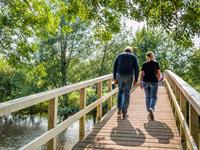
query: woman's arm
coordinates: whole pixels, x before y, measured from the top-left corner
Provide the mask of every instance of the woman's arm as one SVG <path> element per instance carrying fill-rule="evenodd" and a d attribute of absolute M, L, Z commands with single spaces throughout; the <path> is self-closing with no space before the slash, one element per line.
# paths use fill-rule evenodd
<path fill-rule="evenodd" d="M 143 81 L 144 73 L 144 71 L 140 71 L 139 76 L 139 80 L 140 82 Z"/>
<path fill-rule="evenodd" d="M 162 75 L 160 71 L 160 69 L 158 69 L 157 74 L 157 78 L 159 82 L 162 78 Z"/>
<path fill-rule="evenodd" d="M 140 71 L 139 78 L 139 85 L 142 90 L 143 88 L 143 84 L 142 84 L 144 76 L 144 71 Z"/>

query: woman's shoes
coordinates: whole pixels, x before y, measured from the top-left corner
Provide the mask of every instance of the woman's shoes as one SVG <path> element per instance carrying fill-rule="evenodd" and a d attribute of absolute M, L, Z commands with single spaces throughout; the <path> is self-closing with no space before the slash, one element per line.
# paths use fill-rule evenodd
<path fill-rule="evenodd" d="M 150 108 L 149 111 L 149 115 L 148 115 L 150 119 L 150 120 L 154 120 L 154 116 L 153 109 Z"/>
<path fill-rule="evenodd" d="M 117 113 L 119 115 L 121 115 L 121 110 L 119 109 Z"/>
<path fill-rule="evenodd" d="M 122 113 L 122 119 L 124 120 L 128 117 L 127 113 L 123 113 L 120 109 L 118 109 L 117 114 L 119 116 L 121 116 Z"/>

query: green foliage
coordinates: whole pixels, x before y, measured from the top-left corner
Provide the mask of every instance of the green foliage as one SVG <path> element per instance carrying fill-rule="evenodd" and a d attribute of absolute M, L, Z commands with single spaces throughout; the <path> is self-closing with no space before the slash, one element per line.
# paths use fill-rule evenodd
<path fill-rule="evenodd" d="M 112 34 L 111 33 L 106 31 L 106 30 L 101 29 L 97 29 L 96 34 L 96 38 L 103 41 L 104 42 L 106 42 L 112 39 Z"/>
<path fill-rule="evenodd" d="M 188 83 L 192 85 L 192 87 L 193 87 L 200 92 L 200 82 L 199 77 L 200 79 L 200 64 L 199 66 L 200 60 L 200 49 L 196 49 L 193 53 L 189 59 L 188 71 L 187 72 L 184 76 L 184 77 Z"/>
<path fill-rule="evenodd" d="M 188 47 L 191 45 L 191 38 L 195 35 L 200 35 L 200 25 L 199 21 L 200 17 L 200 2 L 194 0 L 186 2 L 180 0 L 176 1 L 145 1 L 137 0 L 131 1 L 109 0 L 95 0 L 91 1 L 85 0 L 69 0 L 71 1 L 45 0 L 2 0 L 0 3 L 1 8 L 0 13 L 0 57 L 5 60 L 0 59 L 0 90 L 1 102 L 28 95 L 52 89 L 107 74 L 112 72 L 113 60 L 128 45 L 138 48 L 136 52 L 140 65 L 145 61 L 145 54 L 149 49 L 155 52 L 157 60 L 160 62 L 162 70 L 170 69 L 185 78 L 190 83 L 197 88 L 199 70 L 198 66 L 199 50 L 194 50 L 190 48 L 183 48 L 183 46 Z M 79 93 L 75 92 L 59 98 L 59 115 L 66 116 L 79 110 Z M 134 20 L 147 21 L 148 29 L 144 28 L 136 33 L 134 38 L 131 30 L 127 30 L 122 21 L 126 16 Z M 47 103 L 43 103 L 19 112 L 22 114 L 33 114 L 47 111 Z M 97 98 L 94 86 L 87 89 L 87 104 L 91 103 Z M 160 31 L 156 28 L 156 26 L 161 27 Z M 166 30 L 168 34 L 161 31 Z M 154 30 L 149 28 L 154 26 Z M 179 46 L 174 40 L 178 41 Z"/>
<path fill-rule="evenodd" d="M 162 29 L 148 29 L 142 28 L 144 29 L 140 30 L 136 33 L 135 39 L 133 41 L 133 47 L 136 47 L 136 52 L 135 52 L 138 58 L 140 66 L 141 66 L 144 61 L 146 61 L 146 52 L 150 50 L 154 52 L 156 57 L 156 59 L 160 64 L 162 72 L 163 71 L 167 69 L 169 69 L 173 71 L 179 75 L 182 76 L 187 72 L 187 66 L 192 50 L 191 48 L 184 48 L 183 46 L 177 45 L 177 43 L 173 41 L 173 40 L 170 35 L 166 34 Z"/>
<path fill-rule="evenodd" d="M 87 88 L 86 93 L 87 93 L 87 97 L 86 100 L 87 98 L 86 102 L 86 106 L 87 106 L 92 103 L 96 100 L 97 100 L 97 98 L 96 89 L 94 85 L 93 87 L 91 87 Z"/>
<path fill-rule="evenodd" d="M 165 30 L 169 33 L 172 33 L 174 39 L 184 46 L 187 47 L 191 46 L 192 44 L 191 38 L 195 36 L 195 34 L 200 35 L 200 22 L 199 24 L 200 18 L 200 2 L 195 0 L 185 1 L 181 0 L 171 1 L 173 0 L 161 1 L 148 1 L 134 0 L 130 6 L 131 11 L 130 14 L 132 18 L 136 18 L 138 20 L 146 20 L 148 25 L 152 27 L 158 26 L 162 26 L 164 30 Z"/>
<path fill-rule="evenodd" d="M 155 52 L 155 51 L 159 46 L 161 42 L 160 33 L 157 32 L 153 30 L 148 30 L 144 28 L 141 30 L 137 31 L 135 37 L 133 41 L 133 48 L 134 46 L 136 50 L 135 52 L 137 55 L 139 62 L 139 63 L 141 66 L 143 62 L 146 61 L 146 56 L 145 58 L 146 52 L 150 50 Z"/>
<path fill-rule="evenodd" d="M 147 29 L 143 28 L 142 30 L 137 31 L 136 35 L 133 41 L 133 46 L 137 48 L 135 52 L 138 58 L 140 65 L 145 61 L 145 55 L 148 50 L 150 50 L 154 52 L 156 56 L 156 60 L 160 63 L 161 69 L 163 71 L 167 69 L 171 70 L 184 79 L 195 88 L 199 91 L 200 91 L 199 74 L 200 74 L 199 69 L 200 71 L 199 64 L 200 57 L 199 53 L 200 51 L 199 49 L 189 48 L 184 48 L 183 46 L 179 45 L 173 40 L 171 36 L 159 29 Z"/>
<path fill-rule="evenodd" d="M 9 66 L 7 62 L 1 59 L 0 60 L 0 94 L 1 97 L 0 102 L 4 102 L 12 99 L 17 98 L 23 95 L 22 88 L 24 88 L 24 85 L 23 87 L 25 80 L 25 75 L 22 71 L 18 70 L 15 69 Z"/>
<path fill-rule="evenodd" d="M 11 98 L 14 96 L 10 93 L 15 90 L 14 83 L 12 82 L 12 78 L 11 78 L 14 72 L 14 70 L 8 66 L 8 64 L 2 60 L 0 60 L 0 86 L 1 84 L 0 89 L 1 102 L 3 102 L 9 100 L 9 98 Z"/>
<path fill-rule="evenodd" d="M 51 9 L 51 4 L 44 0 L 39 1 L 35 0 L 28 1 L 14 0 L 16 1 L 8 0 L 2 0 L 0 4 L 1 5 L 0 18 L 1 22 L 0 23 L 1 32 L 0 33 L 1 36 L 0 41 L 0 51 L 7 59 L 12 61 L 14 65 L 16 63 L 21 61 L 24 62 L 24 59 L 31 59 L 29 58 L 35 50 L 35 43 L 37 43 L 35 40 L 39 38 L 46 38 L 50 34 L 54 34 L 59 23 L 59 17 L 53 13 L 56 11 Z"/>

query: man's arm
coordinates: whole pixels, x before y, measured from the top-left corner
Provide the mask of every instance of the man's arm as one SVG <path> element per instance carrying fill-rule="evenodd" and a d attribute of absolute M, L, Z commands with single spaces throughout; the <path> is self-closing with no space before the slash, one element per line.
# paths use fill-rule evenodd
<path fill-rule="evenodd" d="M 134 68 L 135 78 L 135 82 L 139 81 L 138 80 L 139 72 L 139 67 L 138 62 L 136 56 L 135 59 L 135 63 Z"/>
<path fill-rule="evenodd" d="M 143 89 L 143 84 L 142 84 L 144 76 L 144 71 L 142 69 L 139 74 L 139 84 L 141 89 Z"/>
<path fill-rule="evenodd" d="M 119 56 L 115 59 L 113 67 L 113 79 L 116 80 L 116 77 L 118 65 L 118 60 Z M 115 82 L 115 81 L 114 80 L 114 82 Z"/>
<path fill-rule="evenodd" d="M 139 73 L 139 68 L 136 56 L 134 56 L 133 59 L 134 63 L 133 64 L 134 74 L 135 78 L 133 84 L 135 86 L 137 86 L 137 84 Z"/>

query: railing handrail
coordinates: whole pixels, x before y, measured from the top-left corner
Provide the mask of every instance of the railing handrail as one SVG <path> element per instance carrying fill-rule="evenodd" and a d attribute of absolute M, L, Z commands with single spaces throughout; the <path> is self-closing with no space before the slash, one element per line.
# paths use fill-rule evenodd
<path fill-rule="evenodd" d="M 165 73 L 166 74 L 176 83 L 180 90 L 186 98 L 189 103 L 191 104 L 198 114 L 199 116 L 200 114 L 200 93 L 198 92 L 192 87 L 177 75 L 171 71 L 170 70 L 166 70 Z"/>
<path fill-rule="evenodd" d="M 81 82 L 66 86 L 59 88 L 54 89 L 52 90 L 39 93 L 24 97 L 16 99 L 2 103 L 0 103 L 0 117 L 11 113 L 37 104 L 51 99 L 56 97 L 64 95 L 73 91 L 75 91 L 87 86 L 98 83 L 98 82 L 107 80 L 108 79 L 112 78 L 112 74 L 108 74 L 110 75 L 107 75 L 93 79 Z"/>
<path fill-rule="evenodd" d="M 43 134 L 26 145 L 23 147 L 19 149 L 22 150 L 33 150 L 38 148 L 42 145 L 43 145 L 47 142 L 54 137 L 55 137 L 60 134 L 63 130 L 67 128 L 73 123 L 85 115 L 89 112 L 94 109 L 100 104 L 102 103 L 109 98 L 109 97 L 118 92 L 118 88 L 116 88 L 104 96 L 92 103 L 82 110 L 81 110 L 73 115 L 69 118 L 57 125 L 56 127 L 49 130 Z"/>
<path fill-rule="evenodd" d="M 191 135 L 190 130 L 186 121 L 186 118 L 185 120 L 183 113 L 182 115 L 182 111 L 179 105 L 175 95 L 173 92 L 172 88 L 170 87 L 169 83 L 165 78 L 164 82 L 168 91 L 169 97 L 171 97 L 172 102 L 175 107 L 176 110 L 175 110 L 178 117 L 180 121 L 179 128 L 180 128 L 179 131 L 180 133 L 181 131 L 180 136 L 182 136 L 183 132 L 182 131 L 182 128 L 183 128 L 186 139 L 187 140 L 189 145 L 187 146 L 191 148 L 187 148 L 189 149 L 196 150 L 198 149 L 196 144 L 192 136 Z M 181 129 L 180 126 L 182 126 L 182 127 Z"/>

